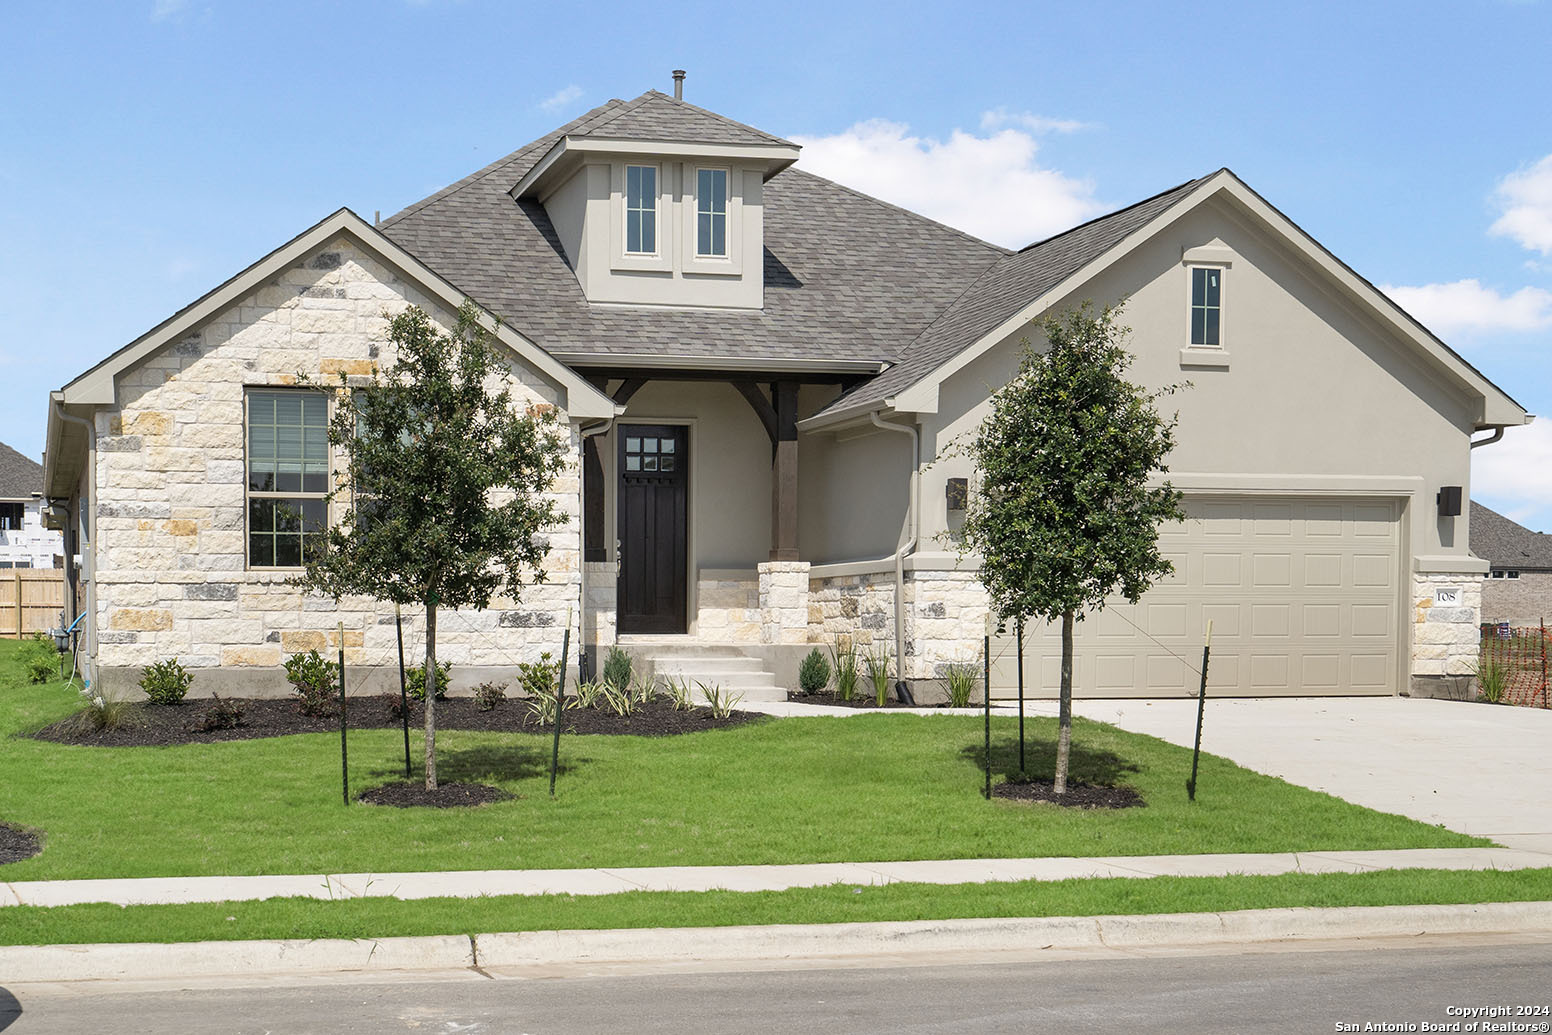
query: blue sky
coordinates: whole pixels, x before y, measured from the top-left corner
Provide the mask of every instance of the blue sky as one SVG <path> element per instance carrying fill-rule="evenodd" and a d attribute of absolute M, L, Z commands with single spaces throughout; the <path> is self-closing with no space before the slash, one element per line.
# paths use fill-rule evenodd
<path fill-rule="evenodd" d="M 1475 454 L 1475 496 L 1538 529 L 1552 523 L 1552 75 L 1552 3 L 1509 1 L 1389 4 L 788 4 L 562 5 L 443 0 L 319 3 L 126 0 L 95 4 L 8 3 L 0 13 L 0 309 L 0 439 L 36 458 L 41 448 L 47 393 L 337 207 L 386 216 L 606 99 L 671 88 L 669 69 L 688 68 L 686 99 L 806 144 L 803 166 L 1013 246 L 1226 165 L 1364 276 L 1381 285 L 1542 420 Z"/>

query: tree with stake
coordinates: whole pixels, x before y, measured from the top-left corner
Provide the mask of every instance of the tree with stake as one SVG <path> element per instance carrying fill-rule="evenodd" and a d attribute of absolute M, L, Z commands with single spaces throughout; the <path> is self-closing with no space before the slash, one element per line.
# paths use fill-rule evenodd
<path fill-rule="evenodd" d="M 471 302 L 464 302 L 451 335 L 437 328 L 423 311 L 412 306 L 391 320 L 387 342 L 394 363 L 362 385 L 347 387 L 343 374 L 328 439 L 348 452 L 349 474 L 334 495 L 351 491 L 354 505 L 341 522 L 329 529 L 325 548 L 309 559 L 300 585 L 334 596 L 364 594 L 400 605 L 420 605 L 425 611 L 425 769 L 427 790 L 437 789 L 435 720 L 437 608 L 485 608 L 499 589 L 516 601 L 525 585 L 524 578 L 544 582 L 545 533 L 563 520 L 555 501 L 545 495 L 566 464 L 567 448 L 552 406 L 523 406 L 513 399 L 503 351 Z"/>
<path fill-rule="evenodd" d="M 1154 404 L 1178 385 L 1150 393 L 1123 377 L 1132 357 L 1123 345 L 1129 329 L 1117 325 L 1118 305 L 1096 312 L 1086 301 L 1074 309 L 1037 321 L 1049 345 L 1041 352 L 1025 340 L 1017 374 L 991 398 L 991 408 L 966 450 L 978 468 L 979 488 L 969 502 L 958 548 L 980 554 L 980 576 L 1000 621 L 1062 620 L 1062 643 L 1058 750 L 1053 792 L 1065 795 L 1071 743 L 1073 625 L 1115 593 L 1134 603 L 1156 580 L 1174 570 L 1158 551 L 1158 525 L 1183 519 L 1179 493 L 1167 483 L 1150 487 L 1151 477 L 1168 471 L 1163 462 L 1172 447 L 1175 418 L 1162 418 Z"/>

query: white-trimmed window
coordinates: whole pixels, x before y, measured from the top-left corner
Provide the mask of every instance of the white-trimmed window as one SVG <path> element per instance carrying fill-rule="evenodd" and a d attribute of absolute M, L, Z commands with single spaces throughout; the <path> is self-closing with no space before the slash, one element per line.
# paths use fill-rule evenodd
<path fill-rule="evenodd" d="M 727 235 L 728 225 L 728 170 L 719 168 L 698 168 L 696 172 L 696 256 L 701 257 L 726 257 L 728 253 Z"/>
<path fill-rule="evenodd" d="M 1492 569 L 1490 575 L 1490 579 L 1518 579 L 1521 573 L 1517 570 L 1507 569 Z"/>
<path fill-rule="evenodd" d="M 626 165 L 625 173 L 625 253 L 651 255 L 657 253 L 658 193 L 658 170 L 656 166 Z"/>
<path fill-rule="evenodd" d="M 1190 345 L 1194 347 L 1219 348 L 1223 347 L 1222 328 L 1222 301 L 1224 269 L 1212 266 L 1191 266 Z"/>
<path fill-rule="evenodd" d="M 327 439 L 328 399 L 323 392 L 304 390 L 250 390 L 247 396 L 247 518 L 248 564 L 250 568 L 298 568 L 321 547 L 328 520 L 329 450 Z"/>

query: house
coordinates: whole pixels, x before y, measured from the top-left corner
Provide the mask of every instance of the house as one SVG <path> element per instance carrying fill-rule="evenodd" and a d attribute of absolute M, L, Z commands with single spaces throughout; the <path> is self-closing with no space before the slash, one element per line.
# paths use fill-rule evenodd
<path fill-rule="evenodd" d="M 1470 545 L 1472 552 L 1491 567 L 1482 589 L 1481 622 L 1509 623 L 1513 626 L 1536 626 L 1552 616 L 1552 536 L 1530 530 L 1476 501 L 1471 501 Z"/>
<path fill-rule="evenodd" d="M 550 539 L 547 583 L 487 611 L 439 617 L 439 648 L 464 688 L 557 647 L 569 607 L 590 664 L 615 643 L 660 669 L 673 666 L 752 691 L 792 684 L 798 658 L 841 637 L 904 660 L 898 674 L 927 693 L 948 663 L 978 663 L 991 616 L 973 569 L 951 549 L 967 466 L 941 455 L 983 417 L 990 389 L 1009 378 L 1032 316 L 1085 299 L 1125 300 L 1137 379 L 1152 387 L 1186 381 L 1170 474 L 1191 520 L 1163 531 L 1176 573 L 1135 606 L 1110 607 L 1080 625 L 1077 692 L 1112 696 L 1187 692 L 1207 621 L 1213 622 L 1212 684 L 1220 694 L 1417 692 L 1471 670 L 1485 565 L 1469 552 L 1469 514 L 1460 513 L 1473 434 L 1528 422 L 1522 407 L 1225 168 L 1014 252 L 802 171 L 794 143 L 653 90 L 630 101 L 612 100 L 376 225 L 340 209 L 52 393 L 44 479 L 80 541 L 92 670 L 107 689 L 130 686 L 142 665 L 173 654 L 198 671 L 196 688 L 227 693 L 273 691 L 288 652 L 342 645 L 364 688 L 393 686 L 394 614 L 371 600 L 308 598 L 287 583 L 308 540 L 328 517 L 322 495 L 342 462 L 321 439 L 329 397 L 296 387 L 296 375 L 363 377 L 385 362 L 385 314 L 414 303 L 445 325 L 465 296 L 476 300 L 508 349 L 519 396 L 556 406 L 570 432 L 571 469 L 553 488 L 567 519 Z M 1028 630 L 1030 692 L 1052 694 L 1054 662 L 1048 631 Z M 995 639 L 997 693 L 1011 686 L 1009 632 Z"/>
<path fill-rule="evenodd" d="M 63 551 L 60 533 L 46 528 L 42 496 L 43 474 L 41 465 L 0 442 L 0 569 L 55 568 L 55 557 Z"/>

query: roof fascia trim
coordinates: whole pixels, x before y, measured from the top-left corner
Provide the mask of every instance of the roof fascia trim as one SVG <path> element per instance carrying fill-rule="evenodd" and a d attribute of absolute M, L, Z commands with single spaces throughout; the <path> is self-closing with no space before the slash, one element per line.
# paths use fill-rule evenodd
<path fill-rule="evenodd" d="M 233 304 L 281 270 L 338 234 L 345 233 L 453 311 L 469 297 L 349 209 L 344 207 L 281 246 L 60 389 L 64 404 L 111 405 L 115 400 L 115 376 Z M 544 350 L 481 307 L 480 322 L 520 358 L 567 392 L 567 413 L 574 418 L 590 419 L 616 416 L 617 408 L 614 402 Z"/>
<path fill-rule="evenodd" d="M 510 197 L 519 198 L 539 194 L 552 174 L 567 169 L 584 155 L 642 155 L 675 158 L 701 158 L 758 161 L 765 163 L 764 177 L 766 181 L 798 160 L 800 148 L 790 145 L 766 144 L 732 144 L 705 142 L 678 142 L 615 138 L 591 135 L 580 137 L 568 135 L 561 138 L 509 191 Z"/>
<path fill-rule="evenodd" d="M 824 359 L 797 359 L 786 357 L 724 357 L 663 354 L 595 353 L 568 353 L 560 353 L 566 363 L 573 366 L 604 367 L 611 366 L 638 369 L 694 369 L 784 372 L 812 372 L 865 374 L 876 375 L 891 365 L 885 362 Z"/>

